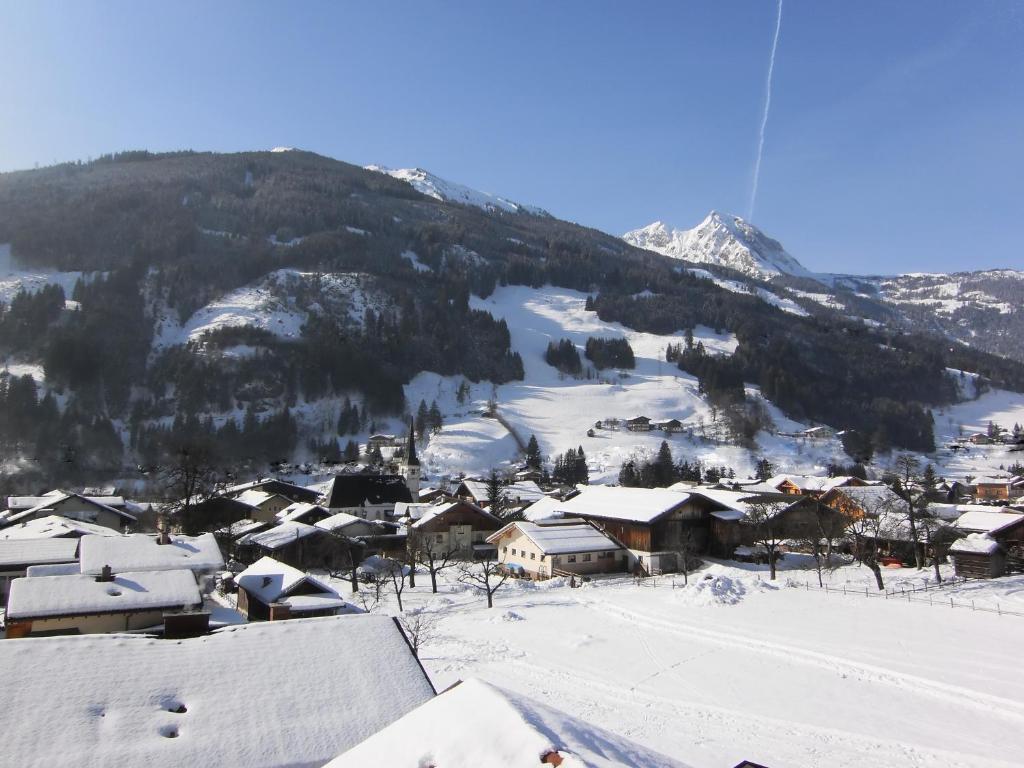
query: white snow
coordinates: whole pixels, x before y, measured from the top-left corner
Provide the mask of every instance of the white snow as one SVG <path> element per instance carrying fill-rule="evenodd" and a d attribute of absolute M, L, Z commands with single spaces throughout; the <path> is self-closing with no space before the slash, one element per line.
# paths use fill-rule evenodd
<path fill-rule="evenodd" d="M 76 271 L 64 272 L 42 268 L 30 268 L 19 265 L 13 256 L 10 244 L 0 242 L 0 301 L 8 303 L 22 290 L 31 293 L 37 292 L 47 285 L 61 285 L 67 299 L 71 298 L 75 285 L 81 279 L 89 280 L 101 273 L 85 273 Z"/>
<path fill-rule="evenodd" d="M 285 546 L 292 542 L 319 532 L 316 527 L 299 522 L 289 521 L 264 531 L 247 534 L 239 538 L 237 543 L 241 545 L 255 545 L 264 549 L 275 550 Z"/>
<path fill-rule="evenodd" d="M 434 270 L 430 266 L 422 262 L 416 253 L 410 250 L 405 250 L 401 255 L 402 258 L 408 260 L 417 272 L 431 272 Z"/>
<path fill-rule="evenodd" d="M 195 608 L 203 603 L 194 574 L 188 569 L 171 570 L 119 573 L 110 581 L 97 581 L 94 576 L 85 574 L 29 577 L 15 579 L 11 582 L 6 615 L 8 619 L 23 619 L 39 617 L 70 615 L 80 616 L 98 613 L 137 611 L 164 608 Z"/>
<path fill-rule="evenodd" d="M 170 543 L 159 545 L 155 536 L 136 534 L 112 537 L 89 535 L 81 537 L 79 554 L 82 574 L 99 574 L 104 566 L 109 565 L 115 573 L 145 571 L 155 571 L 186 568 L 196 573 L 223 569 L 224 561 L 214 535 L 210 532 L 197 536 L 172 536 Z"/>
<path fill-rule="evenodd" d="M 589 523 L 578 520 L 550 521 L 540 524 L 528 521 L 519 521 L 509 524 L 516 528 L 536 545 L 541 552 L 549 554 L 558 554 L 618 550 L 622 547 Z M 488 541 L 497 541 L 498 533 L 489 536 Z"/>
<path fill-rule="evenodd" d="M 283 602 L 291 604 L 293 598 L 298 602 L 292 607 L 301 607 L 304 598 L 316 598 L 310 603 L 318 608 L 341 607 L 346 604 L 334 590 L 323 584 L 317 579 L 298 569 L 269 557 L 263 557 L 250 565 L 235 578 L 236 584 L 266 603 Z M 318 593 L 308 593 L 292 598 L 289 593 L 304 583 L 311 584 L 321 591 Z"/>
<path fill-rule="evenodd" d="M 489 193 L 478 191 L 457 183 L 448 181 L 422 169 L 417 168 L 393 169 L 375 165 L 367 165 L 365 169 L 389 175 L 406 182 L 420 193 L 438 200 L 474 206 L 489 211 L 499 210 L 514 213 L 526 213 L 548 217 L 548 213 L 539 207 L 521 204 Z"/>
<path fill-rule="evenodd" d="M 473 678 L 441 694 L 329 763 L 326 768 L 365 768 L 369 766 L 387 766 L 391 768 L 420 768 L 428 765 L 443 768 L 536 768 L 545 754 L 556 751 L 562 759 L 561 768 L 619 768 L 626 766 L 649 768 L 685 768 L 682 764 L 629 740 L 566 714 L 534 697 L 517 695 Z"/>
<path fill-rule="evenodd" d="M 690 262 L 712 264 L 730 268 L 750 276 L 763 279 L 785 274 L 807 277 L 816 277 L 785 251 L 782 245 L 739 217 L 713 211 L 699 224 L 691 230 L 676 229 L 659 221 L 623 235 L 623 239 L 630 244 Z"/>
<path fill-rule="evenodd" d="M 76 561 L 78 544 L 77 539 L 51 538 L 5 538 L 0 540 L 0 571 L 6 567 L 37 564 L 66 563 Z"/>
<path fill-rule="evenodd" d="M 1024 707 L 1020 695 L 1024 672 L 1006 654 L 1018 644 L 1024 618 L 1004 614 L 1010 608 L 1024 613 L 1024 576 L 967 584 L 917 595 L 924 601 L 877 596 L 869 569 L 849 564 L 826 576 L 832 587 L 829 593 L 809 588 L 817 583 L 809 558 L 791 554 L 781 563 L 778 581 L 769 582 L 766 566 L 711 563 L 684 582 L 681 576 L 642 580 L 616 576 L 594 579 L 579 589 L 568 589 L 560 579 L 547 582 L 508 581 L 495 596 L 495 609 L 488 611 L 482 597 L 452 579 L 434 596 L 428 587 L 405 592 L 406 611 L 422 608 L 436 612 L 440 628 L 420 654 L 438 688 L 472 677 L 543 704 L 687 764 L 716 768 L 750 760 L 769 766 L 863 768 L 888 768 L 896 758 L 903 764 L 933 768 L 1009 768 L 1024 749 Z M 884 570 L 887 587 L 924 586 L 934 574 L 910 568 Z M 396 756 L 383 764 L 416 767 L 397 750 L 421 745 L 417 738 L 399 740 L 392 731 L 385 742 L 394 752 L 357 753 Z M 455 736 L 438 728 L 437 748 Z M 994 608 L 992 613 L 970 610 L 971 601 Z"/>
<path fill-rule="evenodd" d="M 4 670 L 5 707 L 0 708 L 0 730 L 4 735 L 4 762 L 14 765 L 78 768 L 87 765 L 108 768 L 179 768 L 183 766 L 245 766 L 249 768 L 311 768 L 322 765 L 431 698 L 434 693 L 393 620 L 382 616 L 339 616 L 234 626 L 200 638 L 171 641 L 128 635 L 102 635 L 0 641 L 0 669 Z M 45 720 L 27 726 L 26 715 Z"/>
<path fill-rule="evenodd" d="M 106 527 L 57 515 L 51 515 L 40 518 L 36 518 L 0 529 L 0 541 L 12 539 L 35 539 L 90 535 L 109 536 L 120 536 L 118 532 Z"/>
<path fill-rule="evenodd" d="M 683 504 L 690 498 L 689 494 L 662 488 L 631 488 L 594 485 L 586 488 L 582 493 L 560 505 L 559 510 L 568 515 L 585 515 L 611 519 L 645 523 L 650 523 L 662 515 Z"/>

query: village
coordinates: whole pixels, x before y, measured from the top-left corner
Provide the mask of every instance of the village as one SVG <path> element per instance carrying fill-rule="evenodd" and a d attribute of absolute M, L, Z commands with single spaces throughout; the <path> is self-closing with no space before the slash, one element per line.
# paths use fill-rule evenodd
<path fill-rule="evenodd" d="M 393 760 L 393 740 L 419 734 L 431 753 L 477 754 L 489 765 L 510 733 L 537 746 L 542 763 L 558 765 L 605 742 L 607 765 L 683 765 L 563 711 L 543 696 L 525 697 L 497 687 L 509 680 L 447 679 L 451 670 L 425 654 L 439 648 L 438 624 L 467 610 L 493 613 L 501 625 L 524 620 L 514 606 L 526 595 L 576 595 L 587 605 L 595 591 L 668 589 L 706 604 L 737 604 L 750 589 L 857 590 L 893 601 L 916 593 L 957 606 L 956 596 L 972 585 L 1000 582 L 1024 571 L 1024 478 L 1009 471 L 943 479 L 908 454 L 883 478 L 773 474 L 765 460 L 755 478 L 709 475 L 651 488 L 564 482 L 572 473 L 552 473 L 529 451 L 517 471 L 433 482 L 423 474 L 412 424 L 406 436 L 375 434 L 361 447 L 365 462 L 336 468 L 336 474 L 308 486 L 277 474 L 169 503 L 129 500 L 106 489 L 57 490 L 9 499 L 0 517 L 0 597 L 4 606 L 2 654 L 14 680 L 5 731 L 19 712 L 49 692 L 39 681 L 39 666 L 91 669 L 86 689 L 59 706 L 82 739 L 156 765 L 172 765 L 215 748 L 222 764 L 346 766 Z M 292 723 L 317 736 L 282 743 L 256 721 L 240 723 L 206 710 L 217 697 L 241 692 L 246 699 L 273 696 L 276 723 Z M 292 658 L 336 657 L 333 674 L 319 674 L 312 690 L 302 682 L 310 672 L 263 665 L 257 681 L 218 689 L 251 655 L 270 653 L 283 642 Z M 60 766 L 66 741 L 24 731 L 7 745 L 8 754 Z M 467 718 L 479 706 L 503 713 L 462 739 L 421 731 L 434 717 Z M 131 674 L 132 695 L 112 732 L 103 721 L 125 695 L 122 675 L 102 676 L 112 654 Z M 621 421 L 628 430 L 674 432 L 679 423 L 638 418 Z M 736 764 L 758 766 L 774 752 L 765 746 Z M 141 721 L 158 721 L 155 740 L 138 734 Z M 185 667 L 212 668 L 217 674 L 197 677 Z M 997 608 L 1013 622 L 1013 601 Z M 78 698 L 94 701 L 83 719 Z M 182 647 L 178 662 L 162 648 Z M 172 750 L 158 742 L 181 737 Z M 20 668 L 33 671 L 18 686 Z"/>

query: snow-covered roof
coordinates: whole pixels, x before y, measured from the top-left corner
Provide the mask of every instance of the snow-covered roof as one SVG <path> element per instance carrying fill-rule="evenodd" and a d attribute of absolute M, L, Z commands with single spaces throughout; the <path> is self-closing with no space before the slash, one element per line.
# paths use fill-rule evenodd
<path fill-rule="evenodd" d="M 0 570 L 11 566 L 73 562 L 77 559 L 78 539 L 70 538 L 41 538 L 39 539 L 20 539 L 0 540 Z"/>
<path fill-rule="evenodd" d="M 234 497 L 236 501 L 254 507 L 258 507 L 278 495 L 261 490 L 253 488 L 242 492 Z"/>
<path fill-rule="evenodd" d="M 522 513 L 527 520 L 535 522 L 546 519 L 562 517 L 561 508 L 565 503 L 554 497 L 545 496 L 524 509 Z"/>
<path fill-rule="evenodd" d="M 540 765 L 544 756 L 557 751 L 563 768 L 609 768 L 625 766 L 642 766 L 646 768 L 685 768 L 684 764 L 548 706 L 475 679 L 470 679 L 437 696 L 330 762 L 325 768 L 364 768 L 371 766 L 410 768 L 429 765 L 441 768 L 533 768 Z M 457 722 L 459 727 L 438 727 Z"/>
<path fill-rule="evenodd" d="M 346 512 L 341 512 L 314 523 L 314 527 L 329 531 L 333 531 L 342 529 L 355 523 L 366 523 L 367 521 L 361 518 Z"/>
<path fill-rule="evenodd" d="M 97 581 L 95 577 L 81 574 L 71 575 L 37 576 L 15 579 L 11 582 L 6 615 L 8 621 L 39 617 L 178 608 L 190 608 L 200 606 L 202 601 L 194 574 L 186 569 L 157 571 L 129 572 L 117 574 L 112 581 Z"/>
<path fill-rule="evenodd" d="M 690 494 L 664 489 L 632 488 L 590 485 L 574 498 L 561 503 L 559 508 L 568 515 L 580 515 L 645 523 L 652 522 L 690 499 Z"/>
<path fill-rule="evenodd" d="M 269 557 L 264 556 L 249 566 L 235 578 L 236 584 L 265 603 L 277 602 L 291 591 L 304 582 L 314 584 L 324 595 L 334 599 L 338 604 L 344 604 L 337 592 L 303 571 Z"/>
<path fill-rule="evenodd" d="M 0 530 L 0 540 L 68 537 L 76 537 L 89 534 L 103 536 L 120 536 L 118 532 L 106 527 L 57 515 L 51 515 L 32 519 Z"/>
<path fill-rule="evenodd" d="M 28 508 L 10 508 L 5 512 L 0 514 L 0 521 L 11 522 L 28 518 L 67 500 L 75 498 L 97 508 L 119 516 L 128 521 L 133 522 L 138 518 L 122 509 L 116 506 L 111 506 L 100 499 L 106 499 L 119 502 L 122 507 L 125 501 L 120 497 L 89 497 L 71 492 L 65 492 L 56 490 L 36 499 L 38 503 Z M 11 497 L 17 499 L 26 499 L 29 497 Z"/>
<path fill-rule="evenodd" d="M 8 496 L 7 503 L 9 510 L 25 510 L 54 503 L 75 494 L 59 489 L 55 489 L 39 496 Z M 122 496 L 112 495 L 96 495 L 85 493 L 80 496 L 99 505 L 118 507 L 125 506 L 125 500 Z"/>
<path fill-rule="evenodd" d="M 392 618 L 363 615 L 266 622 L 230 627 L 202 637 L 171 641 L 128 635 L 100 635 L 0 641 L 0 669 L 4 669 L 4 703 L 0 715 L 5 763 L 53 768 L 80 768 L 84 765 L 165 768 L 188 766 L 245 766 L 249 768 L 320 766 L 433 697 L 433 689 Z M 47 722 L 60 727 L 25 727 L 25 713 L 45 713 Z"/>
<path fill-rule="evenodd" d="M 558 554 L 615 550 L 622 549 L 620 545 L 588 522 L 577 520 L 549 521 L 546 525 L 528 521 L 518 521 L 511 523 L 487 538 L 488 542 L 495 543 L 504 535 L 516 529 L 532 541 L 541 552 L 554 555 Z"/>
<path fill-rule="evenodd" d="M 837 476 L 833 477 L 801 475 L 777 475 L 766 480 L 765 484 L 777 489 L 788 482 L 802 491 L 813 492 L 826 492 L 837 487 L 842 487 L 852 483 L 860 482 L 858 478 L 850 476 Z"/>
<path fill-rule="evenodd" d="M 856 503 L 867 514 L 871 515 L 888 511 L 904 513 L 908 510 L 907 502 L 901 498 L 887 486 L 883 485 L 861 486 L 851 486 L 832 489 L 844 495 Z"/>
<path fill-rule="evenodd" d="M 264 531 L 247 534 L 238 539 L 238 544 L 252 545 L 271 550 L 278 549 L 296 540 L 318 533 L 322 533 L 322 529 L 299 522 L 291 521 L 279 525 Z"/>
<path fill-rule="evenodd" d="M 317 504 L 305 502 L 294 502 L 276 514 L 276 519 L 282 522 L 288 522 L 294 520 L 312 512 L 319 511 L 325 516 L 329 515 L 328 511 L 323 507 Z"/>
<path fill-rule="evenodd" d="M 950 547 L 949 551 L 954 554 L 992 554 L 998 550 L 999 543 L 983 533 L 972 533 L 967 536 L 954 542 Z"/>
<path fill-rule="evenodd" d="M 413 519 L 418 519 L 433 506 L 431 503 L 423 502 L 396 502 L 394 513 L 395 517 L 400 519 L 405 517 L 409 517 Z"/>
<path fill-rule="evenodd" d="M 140 534 L 106 537 L 90 535 L 82 537 L 80 547 L 80 560 L 83 574 L 98 574 L 106 564 L 116 573 L 132 571 L 155 571 L 185 568 L 195 571 L 221 570 L 225 563 L 213 533 L 206 533 L 199 536 L 172 536 L 169 544 L 158 544 L 155 536 Z"/>
<path fill-rule="evenodd" d="M 420 528 L 425 526 L 437 518 L 443 515 L 450 510 L 457 507 L 463 507 L 468 508 L 479 515 L 493 521 L 498 521 L 497 517 L 485 510 L 470 502 L 463 500 L 444 503 L 431 506 L 421 514 L 419 518 L 412 524 L 411 528 Z"/>
<path fill-rule="evenodd" d="M 971 510 L 965 513 L 956 520 L 955 525 L 960 530 L 993 534 L 1018 523 L 1024 518 L 1024 514 L 1011 512 Z"/>

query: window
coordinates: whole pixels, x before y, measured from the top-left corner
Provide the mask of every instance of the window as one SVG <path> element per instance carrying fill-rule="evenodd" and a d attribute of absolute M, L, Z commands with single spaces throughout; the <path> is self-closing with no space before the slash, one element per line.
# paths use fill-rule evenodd
<path fill-rule="evenodd" d="M 582 561 L 585 562 L 590 562 L 591 560 L 591 553 L 587 553 L 582 555 Z"/>
<path fill-rule="evenodd" d="M 504 546 L 503 548 L 503 552 L 507 553 L 508 551 L 508 546 Z"/>
<path fill-rule="evenodd" d="M 443 541 L 443 534 L 438 534 L 437 533 L 436 538 L 437 543 L 442 543 Z"/>
<path fill-rule="evenodd" d="M 541 554 L 540 560 L 543 562 L 546 558 L 546 556 L 545 554 Z"/>
<path fill-rule="evenodd" d="M 576 555 L 568 555 L 567 558 L 567 562 L 571 563 L 575 563 L 576 561 Z"/>
<path fill-rule="evenodd" d="M 530 558 L 531 560 L 535 560 L 536 558 L 535 553 L 533 552 L 530 553 Z"/>
<path fill-rule="evenodd" d="M 515 548 L 514 547 L 511 551 L 511 553 L 514 557 L 517 553 Z"/>

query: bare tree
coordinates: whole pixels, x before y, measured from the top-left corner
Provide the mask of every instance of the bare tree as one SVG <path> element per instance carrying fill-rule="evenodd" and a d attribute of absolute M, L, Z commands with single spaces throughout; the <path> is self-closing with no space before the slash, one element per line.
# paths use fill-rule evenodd
<path fill-rule="evenodd" d="M 444 542 L 438 543 L 434 535 L 417 530 L 412 528 L 407 539 L 407 544 L 411 563 L 418 563 L 427 569 L 431 580 L 432 592 L 437 593 L 437 578 L 438 574 L 456 564 L 457 549 L 449 549 Z"/>
<path fill-rule="evenodd" d="M 411 570 L 402 561 L 395 559 L 385 559 L 384 574 L 378 574 L 378 580 L 385 578 L 390 585 L 397 601 L 399 612 L 404 612 L 402 596 L 407 583 L 407 579 Z"/>
<path fill-rule="evenodd" d="M 900 508 L 901 499 L 894 495 L 878 495 L 873 497 L 867 496 L 861 500 L 862 510 L 860 514 L 850 514 L 848 530 L 854 538 L 856 557 L 871 570 L 875 577 L 878 590 L 885 590 L 879 559 L 881 541 L 901 540 L 901 523 L 904 516 Z"/>
<path fill-rule="evenodd" d="M 431 642 L 437 635 L 438 614 L 424 607 L 420 607 L 402 615 L 399 619 L 412 649 L 414 656 L 418 657 L 419 650 L 422 646 Z"/>
<path fill-rule="evenodd" d="M 489 557 L 480 563 L 464 563 L 460 565 L 459 581 L 469 585 L 484 592 L 487 598 L 488 608 L 493 607 L 493 596 L 509 577 L 509 571 L 496 560 Z"/>
<path fill-rule="evenodd" d="M 194 520 L 194 507 L 212 496 L 223 487 L 214 462 L 212 449 L 204 443 L 197 442 L 180 446 L 173 454 L 171 462 L 162 470 L 161 481 L 167 503 L 167 510 L 179 518 L 186 530 L 197 529 L 198 521 Z"/>
<path fill-rule="evenodd" d="M 906 514 L 916 567 L 920 570 L 923 566 L 922 554 L 917 529 L 917 514 L 919 506 L 923 506 L 928 502 L 924 490 L 914 491 L 914 481 L 920 466 L 919 460 L 911 454 L 904 453 L 896 457 L 894 465 L 898 474 L 898 481 L 895 485 L 894 491 L 907 502 Z"/>
<path fill-rule="evenodd" d="M 376 574 L 374 578 L 365 584 L 366 588 L 355 593 L 359 601 L 362 608 L 368 613 L 387 602 L 389 582 L 387 578 L 382 574 Z"/>
<path fill-rule="evenodd" d="M 785 522 L 781 513 L 793 503 L 783 500 L 761 499 L 748 504 L 748 511 L 745 518 L 751 532 L 753 542 L 763 547 L 767 554 L 771 580 L 776 579 L 776 566 L 778 554 L 781 544 L 786 538 Z"/>
<path fill-rule="evenodd" d="M 684 577 L 684 585 L 688 585 L 688 572 L 700 564 L 701 560 L 697 557 L 698 547 L 698 542 L 695 531 L 691 526 L 680 527 L 679 538 L 674 548 L 676 554 L 678 566 Z"/>
<path fill-rule="evenodd" d="M 843 538 L 848 521 L 841 513 L 817 501 L 812 501 L 807 515 L 796 528 L 794 538 L 813 555 L 819 586 L 823 586 L 823 573 L 834 568 L 833 552 L 838 541 Z"/>

